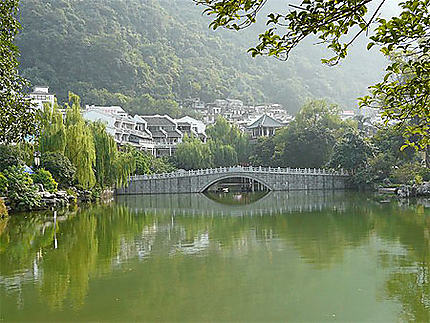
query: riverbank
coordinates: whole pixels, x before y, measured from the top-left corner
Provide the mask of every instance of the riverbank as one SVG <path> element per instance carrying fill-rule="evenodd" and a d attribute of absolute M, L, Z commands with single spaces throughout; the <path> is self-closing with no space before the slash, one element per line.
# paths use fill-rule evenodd
<path fill-rule="evenodd" d="M 421 184 L 405 185 L 401 185 L 397 187 L 378 187 L 378 193 L 383 194 L 395 195 L 400 198 L 421 197 L 430 198 L 430 182 L 425 182 Z"/>
<path fill-rule="evenodd" d="M 80 190 L 74 187 L 69 188 L 66 190 L 60 190 L 52 193 L 44 190 L 42 186 L 36 194 L 38 202 L 34 207 L 27 211 L 40 211 L 52 209 L 58 209 L 75 205 L 93 203 L 101 199 L 106 200 L 113 198 L 114 191 L 110 189 L 106 189 L 102 191 Z M 5 212 L 0 212 L 0 217 L 17 211 L 12 208 L 10 200 L 6 197 L 0 197 L 0 199 L 5 207 Z"/>

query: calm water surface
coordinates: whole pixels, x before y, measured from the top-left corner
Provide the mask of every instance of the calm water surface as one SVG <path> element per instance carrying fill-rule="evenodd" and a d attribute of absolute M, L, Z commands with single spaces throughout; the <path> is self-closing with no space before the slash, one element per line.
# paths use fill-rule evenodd
<path fill-rule="evenodd" d="M 332 192 L 292 192 L 248 195 L 174 195 L 121 197 L 111 204 L 61 212 L 54 221 L 52 213 L 25 214 L 0 222 L 0 321 L 193 321 L 374 322 L 430 321 L 430 207 L 419 203 L 378 203 L 372 197 L 358 193 Z"/>

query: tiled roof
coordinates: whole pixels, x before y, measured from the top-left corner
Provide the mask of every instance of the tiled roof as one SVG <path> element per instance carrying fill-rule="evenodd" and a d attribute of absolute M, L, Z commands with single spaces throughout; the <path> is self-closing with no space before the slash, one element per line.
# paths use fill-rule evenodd
<path fill-rule="evenodd" d="M 282 127 L 285 125 L 284 124 L 273 118 L 265 114 L 263 115 L 247 127 L 249 129 L 260 127 Z"/>
<path fill-rule="evenodd" d="M 173 138 L 181 138 L 182 136 L 179 132 L 175 131 L 166 131 L 168 137 Z"/>
<path fill-rule="evenodd" d="M 159 131 L 161 130 L 150 130 L 150 134 L 151 133 L 153 138 L 166 138 L 166 136 L 165 132 Z"/>
<path fill-rule="evenodd" d="M 148 126 L 173 126 L 176 124 L 172 121 L 166 116 L 154 115 L 156 116 L 139 116 L 142 118 L 147 122 Z"/>

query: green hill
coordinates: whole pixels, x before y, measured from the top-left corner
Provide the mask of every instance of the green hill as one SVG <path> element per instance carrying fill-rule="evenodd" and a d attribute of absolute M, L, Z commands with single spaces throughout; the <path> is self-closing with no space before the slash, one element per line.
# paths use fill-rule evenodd
<path fill-rule="evenodd" d="M 69 89 L 82 96 L 85 104 L 120 104 L 134 111 L 144 111 L 149 107 L 170 108 L 175 105 L 174 101 L 197 96 L 207 102 L 226 97 L 241 99 L 250 104 L 269 102 L 283 104 L 290 112 L 295 112 L 307 97 L 327 98 L 350 108 L 356 106 L 355 99 L 359 96 L 365 94 L 366 88 L 381 76 L 384 62 L 376 52 L 362 54 L 362 44 L 342 66 L 334 68 L 321 66 L 320 59 L 324 53 L 321 48 L 306 44 L 297 49 L 289 62 L 281 62 L 271 58 L 252 58 L 245 52 L 256 40 L 259 25 L 240 33 L 224 30 L 211 31 L 208 27 L 208 19 L 201 14 L 203 8 L 195 6 L 191 0 L 21 0 L 21 21 L 23 28 L 17 42 L 21 50 L 21 71 L 34 85 L 48 85 L 61 101 L 65 100 Z"/>

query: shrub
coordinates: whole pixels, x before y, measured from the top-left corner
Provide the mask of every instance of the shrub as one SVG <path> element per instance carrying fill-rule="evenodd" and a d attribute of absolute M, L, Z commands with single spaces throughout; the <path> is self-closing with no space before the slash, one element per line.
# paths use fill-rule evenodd
<path fill-rule="evenodd" d="M 421 175 L 417 174 L 416 176 L 415 174 L 414 183 L 419 185 L 423 184 L 423 179 Z"/>
<path fill-rule="evenodd" d="M 69 188 L 66 191 L 69 196 L 73 196 L 74 198 L 73 203 L 76 204 L 77 202 L 77 193 L 76 191 Z"/>
<path fill-rule="evenodd" d="M 76 169 L 72 164 L 68 158 L 62 154 L 57 152 L 49 152 L 42 155 L 41 160 L 41 165 L 45 170 L 49 171 L 60 186 L 64 187 L 68 187 L 72 185 L 75 177 Z"/>
<path fill-rule="evenodd" d="M 15 210 L 30 210 L 36 208 L 40 206 L 40 197 L 35 186 L 30 175 L 24 171 L 23 167 L 17 166 L 12 166 L 5 171 L 5 175 L 8 181 L 8 197 L 11 204 L 11 208 Z"/>
<path fill-rule="evenodd" d="M 57 191 L 57 187 L 58 185 L 57 183 L 52 176 L 50 172 L 42 168 L 38 170 L 32 175 L 31 176 L 33 180 L 33 182 L 38 184 L 42 184 L 45 190 L 50 192 L 53 193 Z"/>
<path fill-rule="evenodd" d="M 2 172 L 8 168 L 12 166 L 22 166 L 25 164 L 23 160 L 21 151 L 19 150 L 17 146 L 4 145 L 0 145 L 0 172 Z"/>
<path fill-rule="evenodd" d="M 411 184 L 415 181 L 416 175 L 419 175 L 422 179 L 426 180 L 426 174 L 421 175 L 421 172 L 423 172 L 424 167 L 417 163 L 407 163 L 400 166 L 392 172 L 391 176 L 392 182 L 400 184 Z"/>
<path fill-rule="evenodd" d="M 8 182 L 6 177 L 5 177 L 3 173 L 0 172 L 0 196 L 5 196 L 7 193 Z"/>
<path fill-rule="evenodd" d="M 422 167 L 419 172 L 418 174 L 422 177 L 423 181 L 430 181 L 430 168 Z"/>

